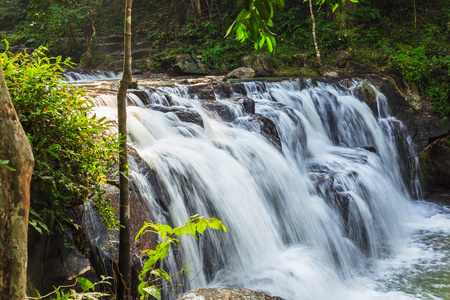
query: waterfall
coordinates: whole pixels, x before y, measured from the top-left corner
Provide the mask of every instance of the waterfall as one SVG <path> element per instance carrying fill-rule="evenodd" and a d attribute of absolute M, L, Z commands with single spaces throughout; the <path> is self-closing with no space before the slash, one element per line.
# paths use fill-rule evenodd
<path fill-rule="evenodd" d="M 421 196 L 411 140 L 401 122 L 390 115 L 386 97 L 374 88 L 376 110 L 356 97 L 354 91 L 362 81 L 353 81 L 350 85 L 303 82 L 297 80 L 277 83 L 245 82 L 243 91 L 223 93 L 216 89 L 216 101 L 204 101 L 189 94 L 185 88 L 152 88 L 128 96 L 128 128 L 131 144 L 157 177 L 159 193 L 152 191 L 152 183 L 141 174 L 136 162 L 131 161 L 131 177 L 159 221 L 179 227 L 193 214 L 219 218 L 227 227 L 228 233 L 209 231 L 197 241 L 191 238 L 182 239 L 182 250 L 171 256 L 168 266 L 171 273 L 176 273 L 185 262 L 193 272 L 187 280 L 195 279 L 184 288 L 227 286 L 255 289 L 290 300 L 309 299 L 416 299 L 403 293 L 379 291 L 374 285 L 372 270 L 377 263 L 394 257 L 406 248 L 408 233 L 404 225 L 413 222 L 417 209 L 410 199 Z M 114 98 L 104 95 L 96 98 L 95 114 L 114 120 L 117 116 Z M 245 100 L 255 104 L 255 111 L 249 113 L 240 101 L 245 96 Z M 398 152 L 398 140 L 403 140 L 404 153 Z M 268 131 L 277 135 L 276 139 L 268 135 Z"/>

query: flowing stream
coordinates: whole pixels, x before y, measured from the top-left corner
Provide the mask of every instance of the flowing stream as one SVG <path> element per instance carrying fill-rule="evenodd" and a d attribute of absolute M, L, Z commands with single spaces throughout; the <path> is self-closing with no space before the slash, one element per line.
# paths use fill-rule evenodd
<path fill-rule="evenodd" d="M 152 209 L 148 214 L 157 220 L 179 227 L 190 215 L 215 216 L 227 226 L 228 233 L 208 231 L 197 243 L 192 237 L 182 240 L 182 250 L 170 257 L 169 270 L 174 274 L 185 262 L 192 271 L 190 279 L 194 279 L 186 288 L 230 286 L 254 289 L 289 300 L 372 299 L 450 299 L 450 237 L 450 208 L 418 200 L 422 197 L 413 146 L 402 123 L 390 115 L 386 98 L 373 87 L 376 99 L 372 108 L 355 97 L 353 91 L 363 83 L 355 80 L 348 88 L 338 84 L 320 83 L 315 87 L 309 82 L 287 81 L 278 83 L 244 83 L 245 94 L 255 102 L 255 114 L 248 114 L 237 99 L 242 96 L 235 92 L 230 95 L 216 93 L 217 102 L 228 117 L 205 110 L 205 102 L 188 93 L 186 88 L 150 88 L 137 94 L 129 93 L 128 126 L 132 145 L 147 164 L 157 175 L 159 192 L 139 169 L 137 162 L 131 161 L 131 177 Z M 103 95 L 96 97 L 95 114 L 115 120 L 117 116 L 114 96 Z M 202 122 L 185 122 L 174 112 L 160 112 L 167 107 L 201 116 Z M 268 119 L 275 125 L 279 140 L 272 139 L 261 130 L 261 120 Z M 403 145 L 402 152 L 397 149 L 398 143 Z"/>

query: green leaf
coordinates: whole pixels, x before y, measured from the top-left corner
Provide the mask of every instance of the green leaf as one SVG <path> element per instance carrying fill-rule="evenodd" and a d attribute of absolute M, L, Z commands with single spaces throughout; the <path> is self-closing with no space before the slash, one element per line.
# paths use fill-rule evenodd
<path fill-rule="evenodd" d="M 264 21 L 268 22 L 270 18 L 270 14 L 266 9 L 266 8 L 263 3 L 257 0 L 257 1 L 254 2 L 254 4 L 259 14 Z"/>
<path fill-rule="evenodd" d="M 143 287 L 143 291 L 144 291 L 152 296 L 158 300 L 161 300 L 161 294 L 159 290 L 156 286 L 152 286 L 144 288 Z"/>
<path fill-rule="evenodd" d="M 78 277 L 77 280 L 78 283 L 80 283 L 81 289 L 84 291 L 90 290 L 94 291 L 94 289 L 95 287 L 93 283 L 87 279 L 83 277 Z"/>
<path fill-rule="evenodd" d="M 154 269 L 156 270 L 152 270 L 150 273 L 156 276 L 172 283 L 173 283 L 172 279 L 166 271 L 162 269 Z"/>
<path fill-rule="evenodd" d="M 9 160 L 0 160 L 0 167 L 6 168 L 7 170 L 11 171 L 15 171 L 17 170 L 7 165 L 9 162 Z"/>

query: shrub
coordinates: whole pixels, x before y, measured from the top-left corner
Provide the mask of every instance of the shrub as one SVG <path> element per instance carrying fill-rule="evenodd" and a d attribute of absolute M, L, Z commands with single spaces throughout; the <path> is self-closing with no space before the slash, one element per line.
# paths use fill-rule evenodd
<path fill-rule="evenodd" d="M 103 199 L 102 185 L 106 180 L 106 173 L 110 165 L 116 160 L 115 155 L 118 151 L 118 144 L 114 136 L 104 134 L 112 124 L 102 119 L 98 119 L 91 112 L 91 103 L 82 90 L 63 82 L 63 67 L 72 67 L 69 59 L 62 61 L 60 57 L 48 57 L 43 53 L 47 48 L 41 47 L 31 54 L 24 52 L 15 55 L 8 51 L 8 44 L 7 50 L 1 54 L 1 62 L 11 97 L 23 127 L 32 146 L 35 162 L 31 188 L 30 222 L 38 231 L 62 228 L 66 223 L 75 224 L 68 216 L 68 211 L 73 207 L 92 200 L 97 209 L 107 221 L 107 226 L 112 227 L 116 226 L 113 216 L 114 212 L 107 199 Z"/>

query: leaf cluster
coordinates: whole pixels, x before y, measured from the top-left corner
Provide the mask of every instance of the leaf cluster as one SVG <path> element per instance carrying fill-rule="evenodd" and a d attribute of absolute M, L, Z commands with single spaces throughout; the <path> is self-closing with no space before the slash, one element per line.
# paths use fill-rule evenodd
<path fill-rule="evenodd" d="M 160 289 L 165 287 L 157 284 L 159 281 L 163 280 L 173 286 L 175 284 L 170 275 L 165 270 L 156 267 L 158 262 L 162 262 L 168 257 L 171 250 L 180 245 L 180 239 L 183 235 L 192 236 L 198 240 L 199 235 L 203 235 L 204 231 L 209 228 L 226 232 L 226 228 L 221 221 L 215 218 L 211 218 L 199 217 L 198 214 L 190 217 L 184 225 L 174 228 L 168 225 L 156 223 L 145 223 L 136 236 L 136 241 L 146 233 L 153 233 L 158 235 L 162 241 L 160 241 L 154 250 L 149 249 L 144 251 L 148 258 L 143 267 L 143 269 L 139 276 L 140 283 L 139 287 L 139 291 L 143 300 L 149 299 L 149 295 L 159 300 L 161 299 Z"/>
<path fill-rule="evenodd" d="M 275 35 L 269 28 L 274 26 L 273 20 L 274 14 L 274 8 L 277 7 L 281 10 L 284 6 L 284 0 L 239 0 L 237 6 L 244 5 L 244 7 L 236 18 L 232 25 L 228 29 L 226 35 L 227 37 L 231 33 L 236 33 L 237 40 L 242 42 L 248 39 L 254 43 L 255 49 L 260 49 L 266 44 L 269 52 L 272 52 L 274 47 L 276 46 Z"/>
<path fill-rule="evenodd" d="M 109 199 L 103 199 L 102 184 L 106 182 L 106 174 L 111 164 L 115 162 L 117 150 L 119 146 L 115 136 L 106 134 L 112 124 L 91 113 L 92 104 L 83 91 L 65 83 L 61 72 L 73 66 L 69 58 L 64 60 L 60 57 L 47 57 L 44 52 L 47 48 L 41 47 L 29 55 L 26 51 L 14 55 L 7 50 L 1 54 L 1 62 L 13 104 L 32 147 L 35 163 L 31 186 L 31 213 L 30 224 L 40 232 L 44 229 L 49 231 L 74 223 L 68 216 L 70 209 L 92 199 L 97 209 L 105 218 L 108 227 L 116 227 L 116 222 L 113 217 L 114 212 L 109 204 Z"/>

